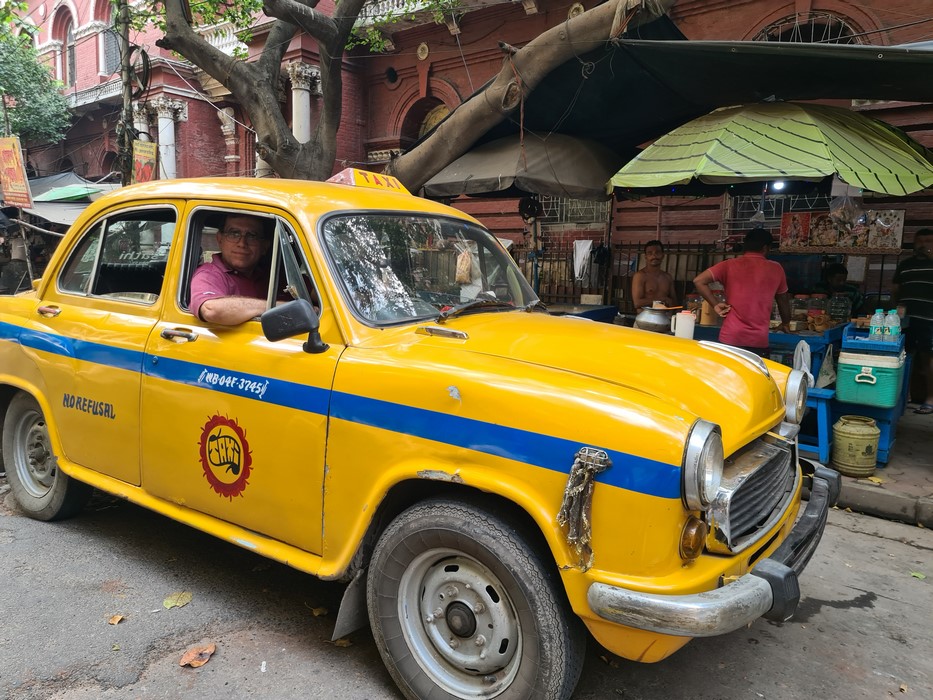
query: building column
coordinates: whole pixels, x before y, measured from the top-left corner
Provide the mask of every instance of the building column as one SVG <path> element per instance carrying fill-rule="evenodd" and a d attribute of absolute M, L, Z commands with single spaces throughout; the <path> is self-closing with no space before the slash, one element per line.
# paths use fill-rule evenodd
<path fill-rule="evenodd" d="M 241 158 L 238 152 L 238 148 L 239 140 L 236 133 L 236 123 L 234 119 L 234 109 L 231 107 L 226 107 L 218 110 L 217 115 L 221 123 L 221 130 L 224 137 L 225 145 L 225 151 L 224 160 L 226 164 L 226 174 L 229 176 L 236 176 L 240 175 L 239 167 Z"/>
<path fill-rule="evenodd" d="M 138 135 L 138 140 L 149 142 L 153 140 L 150 131 L 150 115 L 148 107 L 146 103 L 137 101 L 132 103 L 133 119 L 133 123 L 134 129 Z"/>
<path fill-rule="evenodd" d="M 311 94 L 320 95 L 320 72 L 319 67 L 294 61 L 285 65 L 292 85 L 292 128 L 295 138 L 301 143 L 307 143 L 311 137 Z"/>
<path fill-rule="evenodd" d="M 186 103 L 178 100 L 171 100 L 162 95 L 150 103 L 158 115 L 158 131 L 160 179 L 172 179 L 177 177 L 177 161 L 175 135 L 175 122 L 180 119 L 186 119 Z"/>

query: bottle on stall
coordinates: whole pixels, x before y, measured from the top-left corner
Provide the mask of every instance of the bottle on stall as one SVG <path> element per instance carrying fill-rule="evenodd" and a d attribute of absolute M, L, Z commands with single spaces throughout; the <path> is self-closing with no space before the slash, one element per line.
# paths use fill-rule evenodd
<path fill-rule="evenodd" d="M 851 315 L 851 302 L 848 296 L 843 293 L 836 293 L 830 300 L 828 313 L 835 324 L 848 323 Z"/>
<path fill-rule="evenodd" d="M 806 323 L 807 319 L 807 315 L 809 295 L 803 294 L 798 294 L 793 297 L 791 310 L 792 312 L 792 319 L 795 321 Z"/>
<path fill-rule="evenodd" d="M 901 330 L 900 317 L 895 308 L 889 311 L 885 317 L 884 340 L 889 342 L 900 343 Z"/>
<path fill-rule="evenodd" d="M 884 337 L 884 333 L 885 315 L 883 309 L 875 309 L 875 312 L 872 316 L 870 321 L 869 340 L 874 341 L 882 341 Z"/>
<path fill-rule="evenodd" d="M 813 294 L 808 301 L 807 310 L 808 316 L 812 317 L 821 316 L 827 313 L 827 309 L 828 303 L 826 294 Z"/>

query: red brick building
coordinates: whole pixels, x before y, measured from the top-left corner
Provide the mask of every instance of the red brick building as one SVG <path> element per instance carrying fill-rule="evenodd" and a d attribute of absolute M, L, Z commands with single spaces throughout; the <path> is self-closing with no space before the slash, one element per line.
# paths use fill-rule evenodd
<path fill-rule="evenodd" d="M 489 3 L 467 0 L 441 24 L 428 17 L 399 24 L 389 36 L 388 52 L 379 55 L 353 49 L 344 66 L 344 121 L 338 136 L 338 170 L 348 164 L 379 169 L 394 151 L 404 150 L 500 70 L 504 59 L 497 41 L 519 46 L 594 4 L 547 0 Z M 36 28 L 35 45 L 62 83 L 75 114 L 74 124 L 61 144 L 29 145 L 27 161 L 37 175 L 72 169 L 90 180 L 112 173 L 117 151 L 116 126 L 122 99 L 111 4 L 105 0 L 30 0 L 28 19 Z M 163 176 L 264 175 L 263 163 L 256 160 L 253 135 L 239 106 L 219 84 L 185 61 L 155 46 L 156 30 L 130 36 L 131 42 L 147 52 L 152 68 L 148 89 L 134 100 L 135 128 L 144 137 L 159 143 Z M 933 39 L 933 20 L 926 0 L 678 0 L 670 17 L 689 40 L 751 40 L 843 42 L 888 46 Z M 588 238 L 597 243 L 643 242 L 656 237 L 667 243 L 715 244 L 744 224 L 743 202 L 726 194 L 712 199 L 649 198 L 598 203 L 581 203 L 546 199 L 541 234 L 558 250 L 562 239 Z M 283 65 L 288 76 L 281 106 L 287 115 L 300 114 L 295 105 L 309 97 L 312 121 L 319 108 L 315 42 L 300 35 L 292 40 Z M 499 235 L 521 242 L 527 238 L 528 227 L 520 220 L 515 199 L 460 199 L 454 204 L 473 213 Z M 933 146 L 933 106 L 927 104 L 883 103 L 854 105 L 904 129 L 924 145 Z M 905 209 L 904 243 L 909 243 L 917 227 L 933 225 L 933 197 L 924 193 L 907 198 L 872 198 L 871 207 Z M 229 27 L 214 27 L 207 33 L 215 45 L 230 52 L 239 43 Z M 252 53 L 262 44 L 268 24 L 262 21 L 255 26 Z M 728 81 L 729 75 L 716 75 L 709 80 Z M 308 124 L 293 124 L 293 130 L 309 129 Z"/>

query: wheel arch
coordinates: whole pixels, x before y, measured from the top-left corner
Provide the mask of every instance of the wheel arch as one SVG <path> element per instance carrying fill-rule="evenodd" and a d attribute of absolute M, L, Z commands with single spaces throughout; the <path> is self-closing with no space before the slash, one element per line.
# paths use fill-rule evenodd
<path fill-rule="evenodd" d="M 40 391 L 36 386 L 19 382 L 11 382 L 7 379 L 0 386 L 0 436 L 2 436 L 10 403 L 16 395 L 21 393 L 29 395 L 38 403 L 43 413 L 48 429 L 50 439 L 57 455 L 62 456 L 62 447 L 51 407 L 44 392 Z M 0 470 L 5 470 L 3 460 L 2 449 L 0 449 Z M 67 461 L 60 459 L 60 464 L 68 474 Z"/>
<path fill-rule="evenodd" d="M 394 483 L 381 501 L 369 523 L 349 566 L 339 580 L 350 582 L 343 596 L 337 616 L 334 632 L 334 639 L 367 625 L 366 608 L 365 574 L 375 547 L 382 533 L 396 517 L 412 506 L 430 500 L 453 500 L 489 511 L 521 534 L 524 539 L 545 565 L 552 564 L 557 571 L 557 565 L 547 539 L 532 515 L 519 504 L 505 497 L 466 484 L 420 478 L 411 478 Z M 572 608 L 564 584 L 558 583 L 557 589 L 565 604 Z M 560 582 L 560 575 L 555 578 Z"/>

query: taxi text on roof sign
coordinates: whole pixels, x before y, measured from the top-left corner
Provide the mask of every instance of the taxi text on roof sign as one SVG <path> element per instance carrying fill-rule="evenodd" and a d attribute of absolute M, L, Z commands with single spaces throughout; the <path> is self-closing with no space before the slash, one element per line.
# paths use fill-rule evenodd
<path fill-rule="evenodd" d="M 390 190 L 405 194 L 411 194 L 401 183 L 397 178 L 388 175 L 375 173 L 355 168 L 347 168 L 328 179 L 327 182 L 339 184 Z"/>

